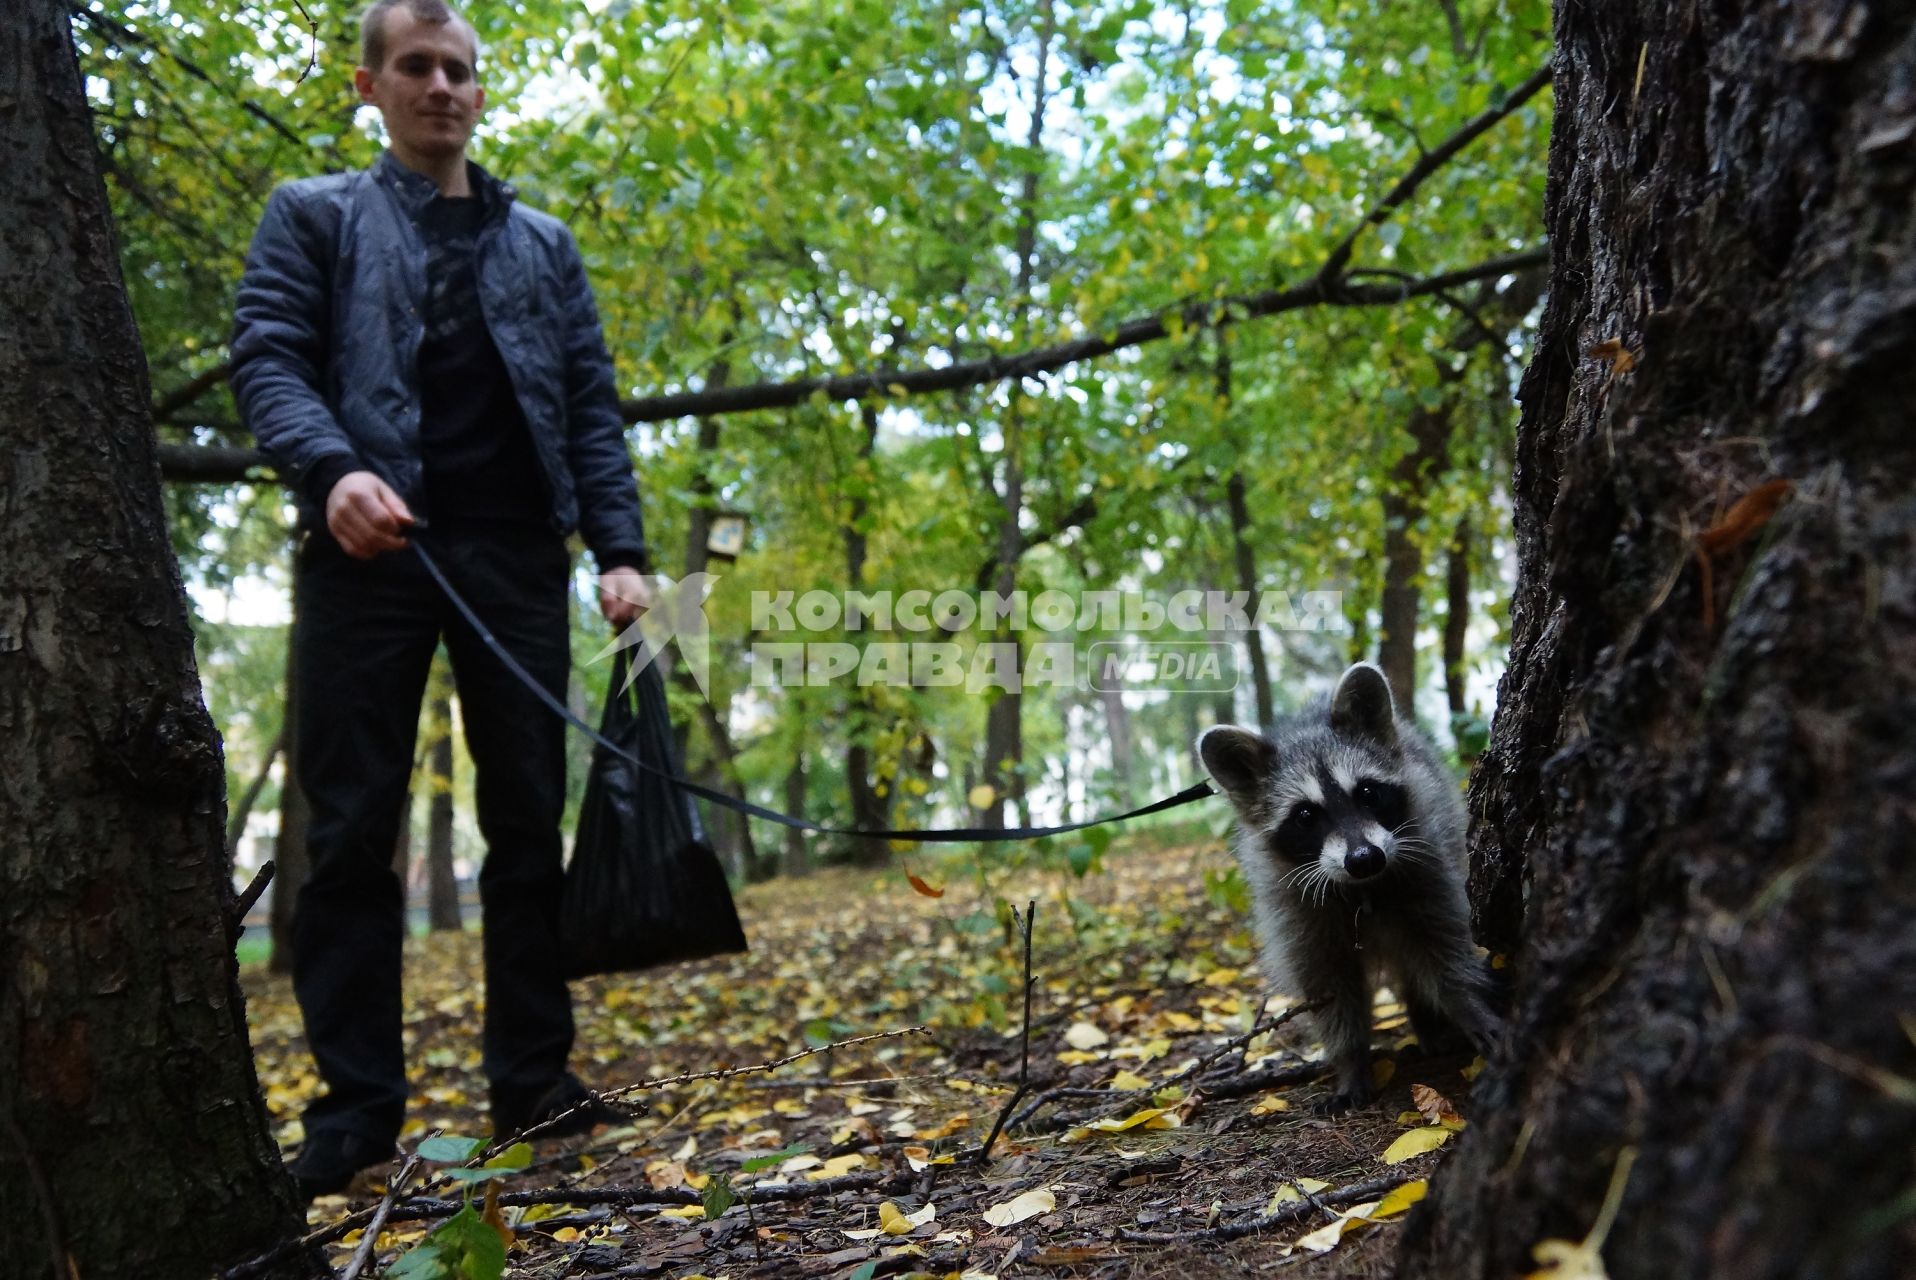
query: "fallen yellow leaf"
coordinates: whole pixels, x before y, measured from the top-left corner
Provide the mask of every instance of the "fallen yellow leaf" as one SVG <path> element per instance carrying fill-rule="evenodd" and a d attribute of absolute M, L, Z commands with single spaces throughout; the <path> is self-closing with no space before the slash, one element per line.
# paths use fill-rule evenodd
<path fill-rule="evenodd" d="M 984 1220 L 991 1225 L 1001 1227 L 1010 1226 L 1053 1211 L 1056 1207 L 1055 1195 L 1048 1189 L 1040 1188 L 1025 1192 L 1011 1200 L 990 1207 L 983 1214 Z"/>
<path fill-rule="evenodd" d="M 1434 1150 L 1443 1145 L 1451 1137 L 1451 1130 L 1427 1127 L 1408 1131 L 1395 1140 L 1379 1157 L 1383 1163 L 1394 1165 Z"/>
<path fill-rule="evenodd" d="M 1086 1051 L 1099 1048 L 1109 1043 L 1109 1035 L 1093 1024 L 1084 1020 L 1072 1024 L 1065 1033 L 1063 1038 L 1071 1048 L 1082 1051 Z"/>
<path fill-rule="evenodd" d="M 841 1176 L 867 1167 L 871 1158 L 859 1153 L 851 1153 L 823 1161 L 818 1167 L 809 1170 L 804 1173 L 805 1180 L 818 1181 Z"/>
<path fill-rule="evenodd" d="M 1181 1119 L 1174 1111 L 1164 1108 L 1145 1108 L 1127 1117 L 1102 1119 L 1068 1131 L 1061 1140 L 1067 1142 L 1083 1141 L 1097 1133 L 1118 1133 L 1141 1127 L 1147 1129 L 1170 1129 L 1179 1127 Z"/>

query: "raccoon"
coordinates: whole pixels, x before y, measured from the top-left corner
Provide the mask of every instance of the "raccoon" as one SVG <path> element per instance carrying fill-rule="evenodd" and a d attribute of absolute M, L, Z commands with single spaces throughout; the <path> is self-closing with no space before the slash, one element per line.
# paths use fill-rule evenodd
<path fill-rule="evenodd" d="M 1487 1053 L 1499 1028 L 1489 1002 L 1489 976 L 1472 943 L 1464 878 L 1465 813 L 1457 785 L 1428 740 L 1395 708 L 1385 675 L 1373 664 L 1359 663 L 1345 670 L 1330 698 L 1260 734 L 1237 726 L 1214 726 L 1196 745 L 1204 766 L 1235 807 L 1239 822 L 1234 849 L 1251 892 L 1266 976 L 1273 984 L 1325 1006 L 1316 1016 L 1334 1067 L 1333 1093 L 1320 1108 L 1334 1113 L 1367 1103 L 1373 1092 L 1370 1058 L 1373 985 L 1380 971 L 1405 1001 L 1413 1029 L 1427 1052 L 1456 1047 L 1458 1038 Z"/>

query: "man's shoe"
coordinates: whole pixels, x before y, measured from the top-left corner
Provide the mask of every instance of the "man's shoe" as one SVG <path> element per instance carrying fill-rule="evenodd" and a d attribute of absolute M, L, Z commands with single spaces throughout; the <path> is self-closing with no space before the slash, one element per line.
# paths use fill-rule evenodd
<path fill-rule="evenodd" d="M 575 1137 L 587 1134 L 600 1125 L 619 1125 L 644 1112 L 642 1105 L 612 1103 L 599 1098 L 574 1075 L 568 1073 L 541 1097 L 528 1116 L 495 1115 L 495 1138 L 504 1140 L 528 1130 L 536 1130 L 530 1137 L 542 1139 Z"/>
<path fill-rule="evenodd" d="M 389 1163 L 394 1155 L 395 1143 L 380 1142 L 351 1131 L 323 1129 L 308 1136 L 288 1169 L 301 1196 L 308 1201 L 320 1196 L 343 1193 L 361 1171 Z"/>

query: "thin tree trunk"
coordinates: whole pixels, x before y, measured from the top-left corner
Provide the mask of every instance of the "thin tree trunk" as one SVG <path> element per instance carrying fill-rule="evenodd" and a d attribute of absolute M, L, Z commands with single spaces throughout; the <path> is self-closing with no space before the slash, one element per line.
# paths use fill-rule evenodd
<path fill-rule="evenodd" d="M 788 827 L 784 832 L 782 872 L 787 877 L 799 877 L 809 875 L 812 869 L 806 833 Z M 807 802 L 807 783 L 803 752 L 795 752 L 792 764 L 785 777 L 784 798 L 786 812 L 802 816 Z"/>
<path fill-rule="evenodd" d="M 1245 479 L 1241 470 L 1233 470 L 1226 485 L 1233 539 L 1234 558 L 1239 590 L 1249 594 L 1251 611 L 1254 616 L 1261 587 L 1250 536 L 1251 530 Z M 1245 634 L 1245 645 L 1252 682 L 1257 723 L 1262 726 L 1272 725 L 1276 718 L 1274 695 L 1269 666 L 1261 630 L 1254 624 Z"/>
<path fill-rule="evenodd" d="M 1227 480 L 1226 493 L 1238 590 L 1249 596 L 1251 614 L 1255 615 L 1261 585 L 1252 544 L 1252 523 L 1248 507 L 1246 482 L 1241 469 L 1234 469 Z M 1274 696 L 1261 630 L 1253 624 L 1245 634 L 1244 644 L 1252 681 L 1257 725 L 1268 726 L 1275 722 Z M 1216 334 L 1215 393 L 1228 420 L 1234 397 L 1233 373 L 1227 333 L 1220 331 Z"/>
<path fill-rule="evenodd" d="M 118 255 L 64 4 L 23 0 L 0 9 L 0 62 L 6 87 L 0 117 L 0 297 L 0 496 L 0 738 L 8 744 L 0 816 L 0 1195 L 9 1213 L 4 1269 L 10 1274 L 112 1280 L 199 1280 L 304 1228 L 291 1183 L 281 1169 L 252 1062 L 234 954 L 236 900 L 224 856 L 225 793 L 220 741 L 202 700 L 182 584 L 167 537 L 143 357 L 118 267 Z M 320 1261 L 309 1253 L 279 1274 L 319 1275 Z"/>
<path fill-rule="evenodd" d="M 1129 713 L 1123 703 L 1122 690 L 1116 681 L 1102 680 L 1098 695 L 1102 708 L 1107 737 L 1110 746 L 1112 775 L 1122 794 L 1129 795 L 1134 775 L 1134 757 Z"/>
<path fill-rule="evenodd" d="M 1434 409 L 1420 404 L 1411 411 L 1407 427 L 1413 446 L 1393 467 L 1381 504 L 1384 523 L 1385 574 L 1381 597 L 1378 660 L 1400 707 L 1413 707 L 1417 688 L 1415 639 L 1420 610 L 1424 557 L 1415 528 L 1426 512 L 1431 489 L 1446 460 L 1453 414 L 1447 382 L 1445 401 Z"/>
<path fill-rule="evenodd" d="M 854 683 L 850 695 L 850 713 L 847 718 L 845 768 L 851 803 L 852 826 L 864 829 L 883 829 L 889 826 L 889 803 L 880 795 L 872 777 L 869 741 L 876 728 L 868 693 Z M 843 531 L 847 587 L 858 591 L 864 589 L 868 541 L 862 527 L 868 504 L 861 491 L 853 500 Z M 874 455 L 879 423 L 878 408 L 868 401 L 861 406 L 861 434 L 858 460 L 869 467 Z M 888 862 L 890 855 L 886 841 L 875 838 L 854 838 L 851 842 L 851 862 L 872 867 Z M 862 635 L 852 642 L 861 643 Z"/>
<path fill-rule="evenodd" d="M 1043 9 L 1033 84 L 1033 106 L 1026 145 L 1033 162 L 1023 178 L 1016 255 L 1015 308 L 1021 333 L 1026 329 L 1035 270 L 1038 217 L 1039 166 L 1048 93 L 1047 76 L 1057 17 L 1055 4 L 1047 3 Z M 991 829 L 1005 829 L 1006 801 L 1015 803 L 1024 822 L 1030 821 L 1023 772 L 1022 687 L 999 693 L 987 711 L 985 778 L 994 793 L 978 824 Z M 1024 502 L 1024 417 L 1017 394 L 1012 394 L 1005 418 L 1004 485 L 1000 498 L 998 565 L 993 584 L 1001 597 L 1016 591 L 1018 565 L 1026 547 L 1021 518 Z M 1016 635 L 1002 628 L 994 638 L 996 643 L 1016 645 L 1019 671 L 1023 665 L 1023 644 Z"/>
<path fill-rule="evenodd" d="M 286 732 L 284 723 L 258 769 L 229 817 L 224 844 L 228 861 L 232 861 L 257 802 L 285 745 Z"/>
<path fill-rule="evenodd" d="M 1477 1083 L 1477 1107 L 1405 1238 L 1402 1277 L 1480 1280 L 1529 1272 L 1540 1241 L 1581 1239 L 1601 1223 L 1602 1266 L 1613 1280 L 1676 1276 L 1752 1280 L 1916 1275 L 1909 1188 L 1916 1184 L 1916 1059 L 1905 1018 L 1916 1006 L 1916 738 L 1916 432 L 1916 202 L 1910 198 L 1916 8 L 1813 0 L 1791 5 L 1622 0 L 1559 6 L 1548 226 L 1556 257 L 1538 351 L 1526 376 L 1513 491 L 1521 575 L 1512 607 L 1513 649 L 1492 736 L 1473 791 L 1473 892 L 1481 940 L 1515 960 L 1514 1008 L 1506 1044 Z"/>
<path fill-rule="evenodd" d="M 287 630 L 283 704 L 284 755 L 278 814 L 278 827 L 274 843 L 275 876 L 267 891 L 270 899 L 269 922 L 270 939 L 269 972 L 284 975 L 292 970 L 293 937 L 298 895 L 309 874 L 307 831 L 310 810 L 298 779 L 298 734 L 299 704 L 295 696 L 298 653 L 298 591 L 291 598 L 294 617 Z"/>
<path fill-rule="evenodd" d="M 427 852 L 428 904 L 428 928 L 433 931 L 459 931 L 464 927 L 455 864 L 455 775 L 453 731 L 451 709 L 451 683 L 442 672 L 435 675 L 429 718 L 434 735 L 429 755 L 428 778 L 429 795 Z"/>
<path fill-rule="evenodd" d="M 402 905 L 409 906 L 413 899 L 411 889 L 413 829 L 413 790 L 409 787 L 402 801 L 399 826 L 395 837 L 392 866 L 400 888 Z"/>
<path fill-rule="evenodd" d="M 690 578 L 706 572 L 710 563 L 709 538 L 717 493 L 711 477 L 720 441 L 720 423 L 717 417 L 699 418 L 698 459 L 692 480 L 693 500 L 688 511 L 688 531 L 685 558 L 685 577 Z M 720 695 L 717 688 L 701 693 L 684 663 L 673 663 L 670 673 L 674 682 L 697 697 L 715 769 L 712 785 L 727 789 L 740 799 L 749 799 L 744 781 L 736 765 L 737 752 L 726 723 L 728 706 L 711 701 Z M 731 876 L 738 879 L 757 878 L 762 868 L 749 820 L 727 813 L 713 821 L 708 809 L 706 827 Z M 731 369 L 729 359 L 716 360 L 706 382 L 709 388 L 719 389 L 730 383 Z M 689 726 L 678 731 L 680 760 L 689 768 Z M 702 603 L 689 592 L 680 594 L 680 608 L 695 612 Z M 732 331 L 726 330 L 724 345 L 729 346 Z"/>
<path fill-rule="evenodd" d="M 1470 558 L 1472 541 L 1469 517 L 1458 520 L 1448 551 L 1446 587 L 1446 612 L 1442 650 L 1447 704 L 1453 718 L 1468 713 L 1466 683 L 1466 644 L 1469 620 L 1469 599 L 1471 576 Z"/>

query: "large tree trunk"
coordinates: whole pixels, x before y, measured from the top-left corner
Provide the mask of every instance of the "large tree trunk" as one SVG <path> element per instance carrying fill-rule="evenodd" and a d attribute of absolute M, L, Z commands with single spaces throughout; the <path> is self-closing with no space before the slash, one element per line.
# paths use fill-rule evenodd
<path fill-rule="evenodd" d="M 1532 1245 L 1591 1231 L 1614 1171 L 1634 1157 L 1603 1252 L 1610 1277 L 1886 1277 L 1916 1273 L 1909 1190 L 1916 1182 L 1916 1052 L 1903 1019 L 1916 1007 L 1916 512 L 1916 197 L 1916 7 L 1812 0 L 1786 5 L 1621 0 L 1560 6 L 1548 220 L 1555 262 L 1540 348 L 1524 383 L 1515 496 L 1521 576 L 1513 608 L 1513 656 L 1473 798 L 1473 889 L 1482 939 L 1517 963 L 1510 1039 L 1480 1082 L 1472 1124 L 1405 1242 L 1404 1276 L 1501 1279 L 1530 1269 Z M 1740 500 L 1782 479 L 1795 489 L 1774 515 Z M 1698 531 L 1710 529 L 1709 574 L 1700 572 Z"/>
<path fill-rule="evenodd" d="M 64 4 L 25 0 L 0 9 L 0 62 L 6 87 L 0 113 L 0 297 L 0 557 L 0 739 L 8 744 L 0 800 L 0 1200 L 9 1210 L 3 1268 L 9 1275 L 196 1280 L 298 1231 L 303 1222 L 271 1137 L 251 1059 L 233 949 L 235 900 L 223 857 L 224 777 L 219 741 L 201 698 L 183 592 L 163 521 L 144 361 L 124 290 Z"/>

